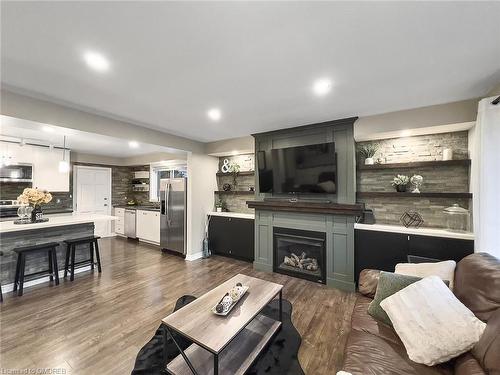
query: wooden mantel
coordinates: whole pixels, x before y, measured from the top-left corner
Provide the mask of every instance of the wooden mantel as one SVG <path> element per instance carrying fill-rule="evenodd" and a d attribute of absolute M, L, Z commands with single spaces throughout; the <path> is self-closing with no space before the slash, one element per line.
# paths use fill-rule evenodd
<path fill-rule="evenodd" d="M 334 215 L 348 215 L 357 216 L 363 214 L 364 204 L 350 204 L 330 203 L 303 201 L 292 202 L 287 200 L 259 200 L 257 201 L 248 201 L 246 202 L 249 208 L 253 208 L 258 210 L 277 211 L 304 213 L 333 214 Z"/>

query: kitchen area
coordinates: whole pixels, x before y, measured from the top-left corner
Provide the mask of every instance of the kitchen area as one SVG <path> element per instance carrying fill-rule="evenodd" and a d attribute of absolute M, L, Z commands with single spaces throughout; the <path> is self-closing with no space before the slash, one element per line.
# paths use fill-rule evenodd
<path fill-rule="evenodd" d="M 0 148 L 0 283 L 3 293 L 17 289 L 19 249 L 56 243 L 55 255 L 60 276 L 67 260 L 68 241 L 93 237 L 119 237 L 123 239 L 144 242 L 156 250 L 164 249 L 172 253 L 184 256 L 186 252 L 186 234 L 187 166 L 186 153 L 182 151 L 84 132 L 1 115 Z M 56 273 L 50 257 L 43 250 L 29 256 L 22 267 L 27 278 L 24 287 L 41 283 L 53 278 Z M 82 243 L 77 246 L 74 262 L 84 264 L 74 272 L 83 272 L 92 268 L 86 264 L 91 244 Z"/>

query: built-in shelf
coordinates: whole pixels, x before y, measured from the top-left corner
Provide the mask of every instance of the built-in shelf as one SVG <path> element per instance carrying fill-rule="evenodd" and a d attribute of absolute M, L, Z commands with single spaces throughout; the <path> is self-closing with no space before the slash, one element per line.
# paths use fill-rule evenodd
<path fill-rule="evenodd" d="M 424 192 L 418 193 L 404 192 L 402 193 L 393 191 L 395 192 L 357 192 L 357 197 L 360 198 L 391 197 L 412 198 L 462 198 L 466 199 L 468 198 L 472 198 L 472 193 L 468 193 L 438 192 Z"/>
<path fill-rule="evenodd" d="M 415 168 L 439 166 L 454 166 L 458 165 L 465 166 L 470 166 L 472 160 L 468 159 L 461 160 L 434 161 L 407 162 L 409 163 L 396 163 L 378 164 L 370 165 L 358 164 L 358 170 L 371 170 L 394 169 L 402 169 Z"/>
<path fill-rule="evenodd" d="M 237 176 L 252 176 L 256 173 L 253 171 L 240 171 L 242 172 L 237 172 Z M 233 173 L 231 172 L 226 173 L 222 172 L 217 172 L 216 175 L 220 177 L 225 176 L 233 176 Z"/>
<path fill-rule="evenodd" d="M 235 195 L 254 195 L 255 193 L 255 191 L 231 191 L 233 190 L 227 191 L 222 191 L 218 190 L 220 191 L 214 191 L 215 194 Z"/>

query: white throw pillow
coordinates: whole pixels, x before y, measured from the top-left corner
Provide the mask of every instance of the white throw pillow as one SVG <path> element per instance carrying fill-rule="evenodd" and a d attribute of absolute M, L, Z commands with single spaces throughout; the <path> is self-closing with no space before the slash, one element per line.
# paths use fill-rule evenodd
<path fill-rule="evenodd" d="M 452 260 L 447 260 L 449 261 L 445 261 L 434 263 L 400 263 L 396 265 L 395 270 L 395 274 L 400 274 L 419 277 L 423 278 L 429 276 L 437 276 L 444 280 L 448 280 L 450 289 L 453 290 L 454 280 L 454 275 L 456 266 L 456 262 Z"/>
<path fill-rule="evenodd" d="M 390 318 L 396 332 L 402 341 L 407 351 L 409 357 L 412 361 L 430 366 L 445 362 L 471 349 L 479 340 L 486 326 L 483 322 L 476 317 L 466 306 L 462 304 L 437 276 L 430 276 L 414 283 L 385 299 L 380 304 Z"/>

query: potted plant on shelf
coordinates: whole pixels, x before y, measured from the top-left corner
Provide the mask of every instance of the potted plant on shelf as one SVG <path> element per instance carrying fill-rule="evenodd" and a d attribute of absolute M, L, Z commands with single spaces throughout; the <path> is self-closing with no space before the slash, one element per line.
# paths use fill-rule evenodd
<path fill-rule="evenodd" d="M 218 199 L 216 203 L 215 204 L 216 210 L 217 212 L 221 212 L 225 209 L 226 205 L 224 201 L 222 199 Z"/>
<path fill-rule="evenodd" d="M 238 174 L 240 171 L 240 166 L 238 163 L 234 162 L 232 162 L 229 167 L 229 173 L 232 173 L 233 177 L 233 184 L 236 188 L 237 182 L 237 178 Z"/>
<path fill-rule="evenodd" d="M 359 151 L 360 156 L 365 159 L 364 160 L 364 164 L 367 165 L 373 165 L 374 163 L 374 158 L 373 158 L 376 153 L 378 149 L 378 145 L 376 144 L 370 144 L 372 143 L 360 146 Z"/>
<path fill-rule="evenodd" d="M 52 196 L 49 192 L 35 188 L 25 188 L 23 192 L 17 199 L 21 204 L 27 204 L 33 208 L 31 215 L 31 222 L 43 221 L 43 212 L 41 206 L 48 203 L 52 200 Z"/>
<path fill-rule="evenodd" d="M 397 192 L 406 192 L 410 179 L 408 176 L 404 175 L 397 175 L 393 180 L 391 184 L 395 188 Z"/>

